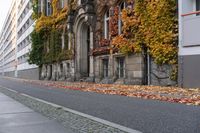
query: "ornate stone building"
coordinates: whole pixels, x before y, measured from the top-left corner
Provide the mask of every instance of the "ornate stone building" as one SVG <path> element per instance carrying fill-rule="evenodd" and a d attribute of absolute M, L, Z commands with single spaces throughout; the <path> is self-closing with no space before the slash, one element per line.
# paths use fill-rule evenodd
<path fill-rule="evenodd" d="M 122 22 L 120 18 L 121 13 L 124 8 L 133 8 L 134 3 L 127 4 L 122 0 L 77 0 L 72 1 L 64 0 L 59 1 L 64 4 L 68 4 L 73 2 L 73 8 L 72 6 L 67 19 L 66 24 L 67 36 L 62 36 L 68 38 L 67 41 L 62 41 L 62 44 L 65 43 L 68 49 L 72 50 L 73 56 L 70 60 L 65 60 L 60 62 L 43 64 L 41 74 L 41 79 L 56 80 L 83 81 L 88 81 L 100 83 L 142 84 L 154 84 L 169 85 L 173 83 L 169 78 L 169 69 L 166 69 L 166 67 L 159 67 L 153 63 L 148 55 L 142 54 L 138 54 L 124 55 L 117 51 L 113 49 L 110 43 L 111 38 L 110 33 L 110 18 L 113 14 L 114 8 L 118 8 L 119 13 L 118 26 L 118 34 L 121 34 L 122 30 Z M 42 7 L 46 9 L 46 15 L 51 14 L 51 0 L 46 0 L 41 3 Z M 155 75 L 157 74 L 165 78 L 159 78 Z M 154 73 L 150 72 L 157 71 Z"/>

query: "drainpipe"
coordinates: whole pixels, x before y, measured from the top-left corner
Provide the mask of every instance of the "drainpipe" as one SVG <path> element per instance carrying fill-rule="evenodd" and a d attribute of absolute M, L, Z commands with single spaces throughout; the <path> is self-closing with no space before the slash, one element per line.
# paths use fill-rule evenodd
<path fill-rule="evenodd" d="M 109 62 L 111 64 L 111 67 L 110 67 L 110 75 L 108 76 L 113 79 L 114 76 L 114 65 L 113 64 L 114 64 L 114 57 L 113 57 L 113 47 L 110 42 L 110 48 L 112 49 L 110 50 L 110 61 Z M 110 19 L 114 16 L 114 7 L 113 6 L 110 8 Z M 112 35 L 111 34 L 109 34 L 109 39 L 112 40 Z M 110 28 L 110 22 L 109 22 L 109 28 Z M 109 20 L 109 21 L 111 21 Z"/>
<path fill-rule="evenodd" d="M 142 83 L 143 85 L 147 85 L 148 83 L 148 59 L 147 48 L 143 43 L 142 48 L 142 54 L 144 63 L 143 74 L 143 78 Z"/>
<path fill-rule="evenodd" d="M 183 57 L 180 57 L 179 62 L 180 62 L 179 67 L 179 73 L 178 71 L 179 77 L 179 86 L 182 87 L 183 87 L 183 83 L 184 77 L 183 78 L 184 72 L 184 70 L 183 65 L 184 67 Z"/>
<path fill-rule="evenodd" d="M 150 85 L 151 85 L 151 59 L 149 54 L 147 54 L 147 78 L 148 76 L 147 81 L 148 79 L 147 84 Z"/>

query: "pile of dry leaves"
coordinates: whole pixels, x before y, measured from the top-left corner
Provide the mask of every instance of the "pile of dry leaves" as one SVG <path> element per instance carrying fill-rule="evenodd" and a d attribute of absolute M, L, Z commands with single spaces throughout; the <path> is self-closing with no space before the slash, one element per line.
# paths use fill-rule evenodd
<path fill-rule="evenodd" d="M 124 96 L 141 98 L 145 99 L 149 99 L 165 101 L 172 102 L 181 103 L 189 105 L 200 105 L 200 89 L 186 89 L 175 87 L 170 87 L 150 86 L 129 85 L 105 84 L 100 84 L 81 82 L 75 82 L 47 81 L 27 80 L 23 80 L 19 79 L 17 80 L 21 81 L 25 83 L 28 83 L 46 86 L 58 88 L 74 90 L 84 91 L 100 93 L 105 94 L 116 95 L 120 95 Z"/>

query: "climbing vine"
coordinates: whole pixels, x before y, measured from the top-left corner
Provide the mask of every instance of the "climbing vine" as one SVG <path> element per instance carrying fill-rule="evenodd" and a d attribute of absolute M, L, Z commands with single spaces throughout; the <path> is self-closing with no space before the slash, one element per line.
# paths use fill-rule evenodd
<path fill-rule="evenodd" d="M 69 10 L 68 11 L 68 6 L 66 6 L 62 9 L 59 9 L 57 5 L 57 3 L 60 1 L 56 0 L 52 0 L 52 8 L 53 12 L 52 15 L 48 16 L 45 16 L 44 12 L 42 12 L 40 17 L 37 19 L 35 28 L 37 32 L 38 31 L 39 31 L 43 29 L 49 29 L 57 27 L 59 24 L 65 20 Z"/>
<path fill-rule="evenodd" d="M 57 62 L 69 59 L 71 59 L 73 54 L 72 50 L 68 50 L 68 38 L 67 34 L 66 25 L 67 16 L 69 12 L 69 9 L 75 8 L 74 5 L 75 7 L 76 0 L 71 1 L 71 4 L 67 5 L 66 5 L 62 8 L 58 7 L 59 3 L 59 0 L 52 0 L 51 4 L 53 13 L 49 16 L 46 16 L 44 11 L 39 12 L 38 1 L 39 0 L 33 0 L 33 15 L 32 13 L 33 19 L 35 19 L 36 20 L 35 29 L 32 34 L 32 50 L 30 51 L 29 60 L 30 63 L 40 65 L 50 63 Z M 62 36 L 64 33 L 64 42 L 65 44 L 63 49 L 62 47 L 62 41 L 63 43 Z"/>
<path fill-rule="evenodd" d="M 127 8 L 123 10 L 121 14 L 119 14 L 119 7 L 114 7 L 113 16 L 110 17 L 109 27 L 111 40 L 102 39 L 99 44 L 100 44 L 100 48 L 93 50 L 94 54 L 100 54 L 109 53 L 109 51 L 114 49 L 116 51 L 120 50 L 120 52 L 127 54 L 131 53 L 144 52 L 144 47 L 157 64 L 161 65 L 166 64 L 177 64 L 177 53 L 178 49 L 177 44 L 177 19 L 175 14 L 176 12 L 176 0 L 126 0 Z M 65 38 L 68 39 L 65 31 L 66 25 L 66 21 L 69 11 L 76 9 L 77 0 L 71 0 L 69 5 L 61 9 L 57 7 L 59 0 L 52 0 L 52 5 L 53 13 L 49 16 L 45 16 L 45 12 L 38 12 L 38 0 L 33 0 L 33 18 L 36 20 L 35 29 L 32 36 L 32 41 L 33 43 L 32 50 L 30 53 L 29 59 L 30 63 L 38 64 L 55 62 L 63 60 L 72 58 L 73 52 L 66 49 L 62 50 L 62 41 L 61 36 L 63 32 L 65 32 Z M 119 17 L 123 24 L 122 30 L 122 34 L 118 35 L 118 25 Z M 172 77 L 176 78 L 177 72 L 174 68 L 172 75 Z"/>
<path fill-rule="evenodd" d="M 110 32 L 110 36 L 112 37 L 118 35 L 118 30 L 119 26 L 118 28 L 119 13 L 119 7 L 117 6 L 113 8 L 113 15 L 114 16 L 110 17 L 110 21 L 109 26 L 111 31 Z"/>
<path fill-rule="evenodd" d="M 32 17 L 34 20 L 38 18 L 39 18 L 39 14 L 38 9 L 39 11 L 38 4 L 38 0 L 34 0 L 32 4 L 33 14 L 32 12 Z"/>
<path fill-rule="evenodd" d="M 121 19 L 123 23 L 123 31 L 121 35 L 114 36 L 111 43 L 114 47 L 119 49 L 123 53 L 125 54 L 141 52 L 148 52 L 151 56 L 156 64 L 160 65 L 167 64 L 171 65 L 172 69 L 170 75 L 170 79 L 177 81 L 177 57 L 178 49 L 177 42 L 178 34 L 176 10 L 176 0 L 134 0 L 136 1 L 131 0 L 127 0 L 127 8 L 122 11 Z"/>
<path fill-rule="evenodd" d="M 40 66 L 44 63 L 42 61 L 43 59 L 43 55 L 44 45 L 41 44 L 43 44 L 45 39 L 43 35 L 43 31 L 37 32 L 35 30 L 31 33 L 32 49 L 29 54 L 29 60 L 28 60 L 30 64 L 36 64 L 36 65 Z"/>
<path fill-rule="evenodd" d="M 115 47 L 119 48 L 122 53 L 141 52 L 145 46 L 148 50 L 149 54 L 153 57 L 155 62 L 160 65 L 165 64 L 177 64 L 177 50 L 178 52 L 177 43 L 177 19 L 175 14 L 176 10 L 176 4 L 175 0 L 135 0 L 134 5 L 134 9 L 129 7 L 123 10 L 121 19 L 123 23 L 123 33 L 113 38 L 112 43 Z M 127 4 L 131 3 L 131 0 L 127 0 Z"/>

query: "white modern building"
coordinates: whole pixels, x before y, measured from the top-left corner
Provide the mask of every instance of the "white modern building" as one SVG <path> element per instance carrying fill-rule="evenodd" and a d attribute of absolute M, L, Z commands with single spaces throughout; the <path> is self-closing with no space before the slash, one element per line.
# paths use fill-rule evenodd
<path fill-rule="evenodd" d="M 200 65 L 200 0 L 179 0 L 179 86 L 186 87 L 200 87 L 200 69 L 199 71 Z"/>
<path fill-rule="evenodd" d="M 31 39 L 30 34 L 33 30 L 34 21 L 32 19 L 32 5 L 31 0 L 13 0 L 9 11 L 0 35 L 0 74 L 2 75 L 21 78 L 25 78 L 38 79 L 39 77 L 39 73 L 36 65 L 29 65 L 27 60 L 28 58 L 28 54 L 31 48 Z"/>
<path fill-rule="evenodd" d="M 13 1 L 10 8 L 3 26 L 2 30 L 0 34 L 0 73 L 1 75 L 10 76 L 16 76 L 17 67 L 16 49 L 17 33 L 16 35 L 17 23 L 16 19 L 17 17 L 17 1 L 13 0 Z"/>
<path fill-rule="evenodd" d="M 25 78 L 34 79 L 38 79 L 39 77 L 38 67 L 34 65 L 30 65 L 27 60 L 28 58 L 28 54 L 31 48 L 31 37 L 30 35 L 31 33 L 34 29 L 34 22 L 32 19 L 32 12 L 33 14 L 32 7 L 32 0 L 14 0 L 17 1 L 17 41 L 17 55 L 16 53 L 17 59 L 17 74 L 16 74 L 18 78 Z"/>

